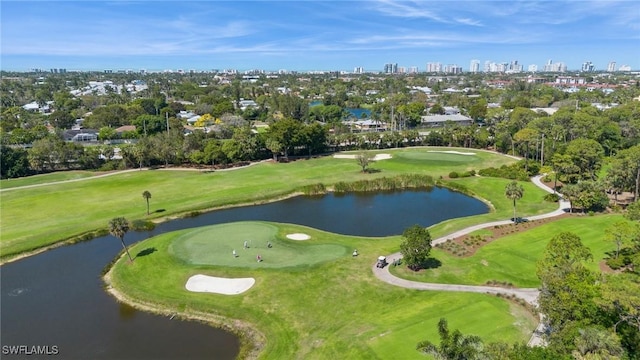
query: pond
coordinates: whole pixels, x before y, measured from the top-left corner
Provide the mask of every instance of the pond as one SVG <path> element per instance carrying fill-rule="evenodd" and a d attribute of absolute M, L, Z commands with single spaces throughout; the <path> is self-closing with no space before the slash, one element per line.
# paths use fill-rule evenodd
<path fill-rule="evenodd" d="M 121 250 L 120 242 L 110 235 L 74 245 L 57 248 L 35 256 L 2 266 L 0 273 L 2 288 L 0 308 L 2 316 L 0 331 L 3 357 L 13 358 L 6 354 L 7 346 L 55 346 L 61 358 L 122 359 L 198 359 L 202 358 L 233 359 L 239 352 L 239 340 L 232 334 L 200 323 L 183 321 L 145 313 L 119 303 L 104 291 L 101 276 L 103 270 Z M 447 219 L 486 213 L 489 209 L 482 201 L 437 186 L 430 191 L 410 191 L 369 194 L 328 195 L 317 197 L 297 197 L 262 205 L 233 208 L 207 213 L 197 217 L 175 220 L 161 224 L 151 232 L 130 232 L 124 239 L 129 244 L 159 234 L 175 230 L 235 221 L 260 220 L 299 224 L 341 234 L 378 237 L 399 234 L 406 228 L 415 224 L 429 226 Z"/>

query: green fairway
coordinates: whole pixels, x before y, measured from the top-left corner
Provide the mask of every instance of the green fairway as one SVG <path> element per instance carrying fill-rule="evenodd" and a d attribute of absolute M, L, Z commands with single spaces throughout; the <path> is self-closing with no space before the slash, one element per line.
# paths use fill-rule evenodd
<path fill-rule="evenodd" d="M 415 273 L 403 267 L 392 268 L 392 272 L 404 278 L 426 282 L 480 285 L 492 280 L 511 283 L 518 287 L 536 287 L 540 285 L 536 273 L 536 262 L 542 255 L 546 245 L 553 236 L 561 232 L 572 232 L 581 237 L 583 243 L 591 250 L 595 260 L 589 263 L 588 267 L 595 271 L 599 270 L 598 263 L 608 255 L 604 253 L 616 250 L 614 244 L 604 241 L 605 229 L 616 222 L 624 219 L 621 214 L 594 216 L 579 216 L 562 219 L 548 223 L 524 232 L 506 236 L 481 247 L 473 256 L 463 258 L 454 256 L 442 250 L 434 248 L 432 255 L 443 263 L 441 267 Z"/>
<path fill-rule="evenodd" d="M 14 179 L 4 179 L 0 180 L 0 189 L 6 189 L 25 186 L 39 185 L 61 181 L 75 180 L 87 178 L 100 175 L 105 175 L 98 172 L 82 171 L 66 171 L 62 172 L 58 172 L 47 174 L 37 175 Z"/>
<path fill-rule="evenodd" d="M 401 240 L 398 236 L 372 239 L 339 235 L 295 225 L 258 222 L 241 222 L 223 226 L 214 226 L 162 234 L 132 246 L 131 252 L 136 258 L 132 264 L 125 258 L 118 259 L 111 272 L 112 285 L 131 299 L 184 315 L 203 313 L 224 317 L 223 324 L 232 324 L 236 319 L 249 323 L 263 335 L 264 342 L 260 359 L 360 359 L 383 358 L 421 359 L 425 357 L 414 349 L 418 341 L 437 338 L 436 324 L 441 317 L 446 317 L 450 325 L 466 333 L 477 334 L 487 341 L 527 341 L 537 321 L 522 308 L 490 295 L 409 290 L 382 283 L 373 275 L 371 268 L 378 255 L 396 251 Z M 203 265 L 190 264 L 173 255 L 172 247 L 188 238 L 196 239 L 205 234 L 220 234 L 238 232 L 244 226 L 248 235 L 270 233 L 279 242 L 265 253 L 287 243 L 303 252 L 316 246 L 331 246 L 343 249 L 357 248 L 360 254 L 357 258 L 347 254 L 320 263 L 283 268 L 263 267 L 252 261 L 246 266 L 229 266 L 221 264 Z M 207 293 L 192 293 L 185 290 L 186 279 L 195 274 L 234 278 L 254 277 L 257 283 L 245 293 L 231 296 Z M 284 235 L 293 233 L 310 234 L 310 241 L 284 241 Z M 223 261 L 233 261 L 231 254 L 224 254 Z"/>
<path fill-rule="evenodd" d="M 287 163 L 264 162 L 247 168 L 230 171 L 201 172 L 195 171 L 165 171 L 161 170 L 135 171 L 104 177 L 94 177 L 87 180 L 0 192 L 0 224 L 2 231 L 0 242 L 0 254 L 3 260 L 13 255 L 39 248 L 89 232 L 104 229 L 111 218 L 123 216 L 132 221 L 138 219 L 161 220 L 165 218 L 191 212 L 241 204 L 253 204 L 293 194 L 302 186 L 320 183 L 330 186 L 341 181 L 349 182 L 380 177 L 391 177 L 405 173 L 427 174 L 434 177 L 445 176 L 452 171 L 463 171 L 511 163 L 515 160 L 502 155 L 479 151 L 473 156 L 428 152 L 436 148 L 411 148 L 383 151 L 392 155 L 392 159 L 375 162 L 371 167 L 377 171 L 370 173 L 362 173 L 356 161 L 351 159 L 335 159 L 331 156 Z M 493 200 L 482 192 L 496 197 L 495 211 L 491 216 L 507 218 L 510 209 L 502 193 L 505 181 L 492 181 L 497 188 L 479 192 L 480 196 Z M 539 203 L 526 201 L 531 196 L 542 197 L 543 190 L 528 190 L 519 205 L 523 213 L 534 214 L 540 211 Z M 153 196 L 150 200 L 151 215 L 146 215 L 146 203 L 140 194 L 148 190 Z M 480 184 L 468 179 L 459 179 L 472 190 Z M 61 180 L 60 175 L 52 174 L 41 177 L 38 182 L 50 176 L 53 181 Z M 548 203 L 546 209 L 553 209 Z"/>
<path fill-rule="evenodd" d="M 461 164 L 466 164 L 469 166 L 482 162 L 482 158 L 477 155 L 478 151 L 474 151 L 470 149 L 463 151 L 459 151 L 460 153 L 453 152 L 437 151 L 433 150 L 432 152 L 413 152 L 409 151 L 405 152 L 400 152 L 397 157 L 400 162 L 415 164 L 423 164 L 427 163 L 433 166 L 457 166 Z M 465 155 L 467 154 L 475 154 L 473 155 Z"/>
<path fill-rule="evenodd" d="M 238 222 L 211 226 L 184 231 L 182 235 L 175 239 L 169 247 L 169 253 L 188 264 L 197 265 L 215 265 L 228 267 L 277 268 L 313 265 L 351 254 L 350 250 L 341 245 L 331 244 L 313 244 L 313 240 L 301 241 L 291 240 L 277 236 L 278 227 L 264 223 L 248 222 Z M 257 262 L 257 255 L 261 258 L 261 262 Z"/>
<path fill-rule="evenodd" d="M 219 326 L 237 329 L 235 319 L 250 325 L 262 335 L 261 359 L 386 358 L 419 359 L 424 357 L 414 349 L 418 341 L 437 338 L 436 324 L 441 317 L 447 318 L 451 326 L 489 341 L 527 341 L 537 321 L 522 308 L 490 295 L 409 290 L 381 283 L 370 270 L 378 255 L 397 252 L 401 239 L 397 236 L 373 239 L 338 235 L 296 225 L 259 222 L 240 222 L 179 231 L 160 235 L 132 246 L 133 263 L 120 258 L 111 270 L 111 285 L 132 302 L 184 316 L 205 316 Z M 373 162 L 371 173 L 363 173 L 355 160 L 327 157 L 283 163 L 265 162 L 238 170 L 209 172 L 187 171 L 133 171 L 107 177 L 0 192 L 2 236 L 0 250 L 3 258 L 105 227 L 110 218 L 123 216 L 130 220 L 146 219 L 159 221 L 191 212 L 242 204 L 253 204 L 295 194 L 302 186 L 321 183 L 329 187 L 338 182 L 350 182 L 409 173 L 430 175 L 437 180 L 453 171 L 461 172 L 513 163 L 513 159 L 492 153 L 474 150 L 475 155 L 435 152 L 431 150 L 471 152 L 467 149 L 407 148 L 372 152 L 390 154 L 392 159 Z M 512 205 L 504 195 L 505 179 L 469 177 L 444 182 L 462 185 L 489 204 L 492 210 L 487 214 L 446 221 L 429 228 L 435 237 L 481 222 L 506 219 L 512 216 Z M 257 283 L 245 293 L 234 296 L 206 293 L 192 293 L 185 290 L 186 280 L 196 274 L 236 278 L 253 277 Z M 558 205 L 541 201 L 546 193 L 529 183 L 523 183 L 525 195 L 518 203 L 518 214 L 525 216 L 553 211 Z M 310 235 L 310 241 L 289 240 L 286 234 L 301 233 Z M 141 195 L 145 190 L 151 193 L 151 215 L 146 215 L 146 203 Z M 351 251 L 357 248 L 360 255 L 352 258 Z M 249 248 L 244 250 L 244 241 L 249 241 Z M 264 261 L 255 261 L 259 253 Z"/>

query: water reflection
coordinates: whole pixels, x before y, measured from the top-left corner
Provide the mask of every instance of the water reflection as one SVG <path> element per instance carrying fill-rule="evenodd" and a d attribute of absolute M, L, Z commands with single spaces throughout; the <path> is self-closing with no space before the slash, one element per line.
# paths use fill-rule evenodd
<path fill-rule="evenodd" d="M 120 242 L 110 235 L 87 242 L 55 249 L 36 256 L 2 266 L 0 273 L 2 284 L 0 335 L 2 345 L 55 345 L 59 347 L 61 358 L 118 359 L 196 359 L 201 358 L 234 359 L 239 350 L 239 340 L 232 334 L 195 322 L 186 322 L 141 312 L 117 302 L 103 290 L 101 275 L 103 269 L 121 249 Z M 187 228 L 235 221 L 261 220 L 300 224 L 341 234 L 365 236 L 385 236 L 399 234 L 406 228 L 415 224 L 427 226 L 452 218 L 485 213 L 489 209 L 481 201 L 441 188 L 435 188 L 431 191 L 411 191 L 377 194 L 310 197 L 299 197 L 264 205 L 229 209 L 208 213 L 194 218 L 180 219 L 161 224 L 150 232 L 130 232 L 125 239 L 129 244 L 154 235 Z M 155 248 L 146 248 L 134 256 L 145 256 L 154 252 Z"/>

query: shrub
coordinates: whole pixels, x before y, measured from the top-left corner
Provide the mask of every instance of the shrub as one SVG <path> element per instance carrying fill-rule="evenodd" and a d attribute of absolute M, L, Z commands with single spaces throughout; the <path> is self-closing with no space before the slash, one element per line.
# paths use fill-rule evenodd
<path fill-rule="evenodd" d="M 106 161 L 99 169 L 99 171 L 109 171 L 120 170 L 124 169 L 123 163 L 118 161 Z"/>
<path fill-rule="evenodd" d="M 404 174 L 391 178 L 384 177 L 368 180 L 361 180 L 351 183 L 339 182 L 334 185 L 334 193 L 360 192 L 385 191 L 391 191 L 403 189 L 429 189 L 434 185 L 434 181 L 432 177 L 428 175 L 410 174 Z"/>
<path fill-rule="evenodd" d="M 334 185 L 334 192 L 339 193 L 344 193 L 348 191 L 349 189 L 349 187 L 347 183 L 343 182 L 339 182 Z"/>
<path fill-rule="evenodd" d="M 459 176 L 459 174 L 457 172 L 453 171 L 451 172 L 450 172 L 448 176 L 452 179 L 460 177 Z"/>
<path fill-rule="evenodd" d="M 524 171 L 524 165 L 523 161 L 519 162 L 508 166 L 504 165 L 499 168 L 487 168 L 479 170 L 478 174 L 482 176 L 504 178 L 513 180 L 526 181 L 529 179 L 531 173 L 537 173 L 540 165 L 536 165 L 535 169 L 532 170 L 532 166 L 533 162 L 529 161 L 529 174 Z"/>
<path fill-rule="evenodd" d="M 307 185 L 300 188 L 300 190 L 303 194 L 308 195 L 316 195 L 325 194 L 326 192 L 326 188 L 324 184 L 319 183 L 317 184 Z"/>
<path fill-rule="evenodd" d="M 131 226 L 132 230 L 139 231 L 150 231 L 154 229 L 155 227 L 155 223 L 152 223 L 154 222 L 148 220 L 138 219 L 139 220 L 134 220 L 131 222 Z"/>
<path fill-rule="evenodd" d="M 612 269 L 617 270 L 625 266 L 625 260 L 623 257 L 619 257 L 617 258 L 610 258 L 606 260 L 606 264 Z"/>
<path fill-rule="evenodd" d="M 558 202 L 560 197 L 559 196 L 559 195 L 552 193 L 548 193 L 550 194 L 545 195 L 544 200 L 548 202 Z"/>
<path fill-rule="evenodd" d="M 187 213 L 182 217 L 187 218 L 191 218 L 196 217 L 202 214 L 200 211 L 192 211 Z"/>

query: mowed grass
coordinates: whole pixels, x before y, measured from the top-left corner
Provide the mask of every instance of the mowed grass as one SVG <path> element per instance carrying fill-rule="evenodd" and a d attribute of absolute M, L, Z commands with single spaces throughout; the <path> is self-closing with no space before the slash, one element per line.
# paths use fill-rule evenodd
<path fill-rule="evenodd" d="M 501 220 L 507 220 L 513 217 L 513 202 L 504 196 L 505 187 L 511 180 L 496 178 L 481 177 L 475 176 L 476 177 L 459 178 L 448 182 L 460 184 L 472 190 L 476 196 L 488 202 L 491 208 L 495 210 L 488 213 L 476 216 L 448 220 L 435 225 L 429 228 L 431 234 L 433 239 L 449 234 L 453 232 L 476 224 Z M 516 207 L 518 216 L 529 216 L 547 213 L 557 209 L 559 204 L 545 201 L 544 197 L 547 193 L 538 188 L 532 182 L 519 182 L 523 186 L 524 192 L 523 197 L 517 201 Z"/>
<path fill-rule="evenodd" d="M 280 268 L 313 265 L 351 254 L 350 250 L 343 246 L 335 244 L 314 244 L 314 242 L 287 239 L 285 234 L 278 234 L 278 227 L 266 223 L 252 222 L 237 222 L 191 229 L 183 232 L 184 234 L 175 239 L 169 247 L 169 253 L 188 264 L 195 265 L 212 265 L 230 267 L 257 268 Z M 257 256 L 261 256 L 261 262 L 257 261 Z M 236 256 L 232 256 L 235 250 Z"/>
<path fill-rule="evenodd" d="M 12 179 L 4 179 L 0 180 L 0 189 L 6 189 L 25 186 L 38 185 L 61 181 L 74 180 L 87 178 L 104 174 L 105 173 L 86 171 L 66 171 L 62 172 L 57 172 L 49 174 L 43 174 L 20 178 Z"/>
<path fill-rule="evenodd" d="M 225 317 L 230 325 L 235 320 L 242 320 L 251 324 L 263 335 L 266 342 L 260 355 L 260 359 L 376 359 L 380 358 L 423 359 L 423 355 L 414 350 L 417 342 L 427 339 L 434 340 L 438 338 L 436 324 L 441 317 L 447 318 L 452 328 L 459 328 L 462 332 L 477 334 L 487 341 L 527 341 L 537 322 L 521 308 L 491 295 L 420 291 L 395 287 L 379 281 L 372 273 L 372 266 L 378 255 L 396 251 L 401 240 L 399 236 L 372 239 L 334 234 L 296 225 L 257 222 L 253 223 L 232 223 L 234 228 L 249 226 L 254 230 L 263 226 L 277 228 L 276 239 L 291 233 L 305 233 L 312 237 L 306 241 L 291 241 L 290 246 L 297 248 L 298 256 L 305 257 L 304 251 L 312 251 L 314 257 L 331 245 L 347 249 L 357 248 L 361 255 L 354 257 L 349 253 L 325 262 L 280 268 L 260 267 L 257 263 L 244 267 L 232 267 L 220 264 L 204 265 L 191 264 L 172 254 L 171 247 L 195 229 L 164 234 L 138 243 L 130 249 L 132 255 L 142 254 L 131 264 L 125 257 L 118 260 L 112 270 L 112 286 L 129 297 L 188 315 L 195 312 L 204 312 Z M 252 276 L 257 282 L 248 292 L 233 296 L 189 292 L 185 290 L 186 279 L 195 274 L 235 278 Z M 325 257 L 335 256 L 328 252 Z"/>
<path fill-rule="evenodd" d="M 403 267 L 391 268 L 396 275 L 409 279 L 426 282 L 480 285 L 485 284 L 491 280 L 511 283 L 518 287 L 537 287 L 541 284 L 536 276 L 536 263 L 541 258 L 549 240 L 557 234 L 563 232 L 573 232 L 580 237 L 584 245 L 590 249 L 593 255 L 593 261 L 586 263 L 592 271 L 599 271 L 599 262 L 608 257 L 607 252 L 615 252 L 615 244 L 604 240 L 605 230 L 615 223 L 624 220 L 622 215 L 614 214 L 594 216 L 579 216 L 560 219 L 523 232 L 509 235 L 493 241 L 482 247 L 473 255 L 468 257 L 457 257 L 437 248 L 433 248 L 432 255 L 442 263 L 441 267 L 415 273 Z"/>
<path fill-rule="evenodd" d="M 0 254 L 4 260 L 13 255 L 39 248 L 86 233 L 97 230 L 104 230 L 109 220 L 115 217 L 123 216 L 130 220 L 143 219 L 157 220 L 194 211 L 234 205 L 255 203 L 295 193 L 301 186 L 320 183 L 330 186 L 340 181 L 348 182 L 379 177 L 391 177 L 404 173 L 430 174 L 434 177 L 445 176 L 451 171 L 461 171 L 511 163 L 512 159 L 492 153 L 477 151 L 477 155 L 471 156 L 428 152 L 431 148 L 404 149 L 380 151 L 375 153 L 390 153 L 394 158 L 375 162 L 372 167 L 376 172 L 366 174 L 361 172 L 356 160 L 327 157 L 284 163 L 264 162 L 247 168 L 230 171 L 200 172 L 194 171 L 166 171 L 162 170 L 136 171 L 82 181 L 0 192 L 0 226 L 2 230 L 0 242 Z M 142 196 L 143 191 L 149 191 L 152 195 L 150 202 L 152 215 L 146 216 L 146 203 Z M 496 207 L 498 216 L 506 217 L 509 210 Z M 53 181 L 60 180 L 57 174 L 51 174 Z"/>

